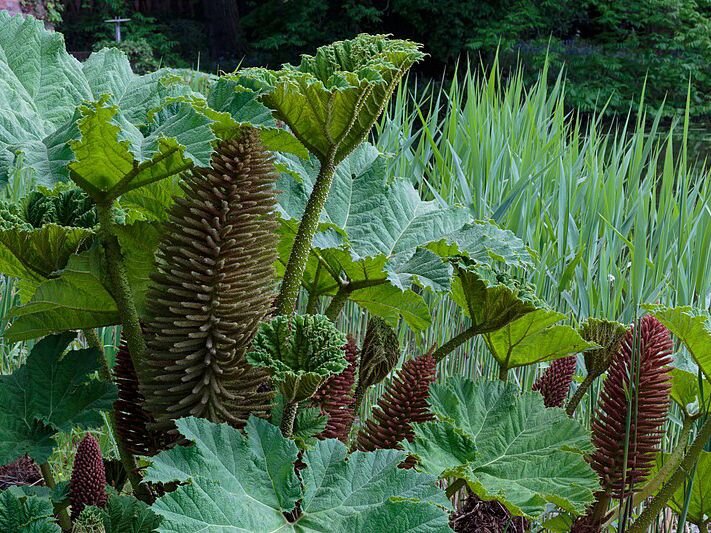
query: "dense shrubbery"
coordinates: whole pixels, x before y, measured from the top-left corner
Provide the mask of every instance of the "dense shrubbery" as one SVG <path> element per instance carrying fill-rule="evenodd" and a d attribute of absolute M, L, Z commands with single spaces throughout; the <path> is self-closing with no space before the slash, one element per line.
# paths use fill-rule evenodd
<path fill-rule="evenodd" d="M 711 4 L 706 0 L 629 0 L 614 3 L 606 0 L 564 1 L 545 0 L 464 2 L 457 0 L 413 0 L 374 1 L 292 0 L 286 6 L 282 0 L 229 0 L 216 2 L 209 9 L 204 1 L 192 6 L 192 13 L 173 14 L 171 1 L 154 3 L 150 18 L 134 12 L 124 30 L 129 43 L 122 45 L 143 69 L 158 62 L 170 66 L 196 65 L 200 53 L 204 64 L 225 66 L 246 59 L 247 64 L 274 65 L 294 59 L 324 42 L 351 37 L 361 31 L 390 33 L 423 42 L 431 58 L 420 70 L 428 76 L 439 78 L 443 69 L 466 55 L 490 64 L 497 50 L 503 66 L 525 65 L 528 81 L 534 81 L 548 53 L 554 76 L 565 65 L 568 80 L 567 105 L 583 111 L 601 110 L 606 104 L 609 112 L 625 112 L 639 100 L 642 88 L 641 80 L 647 77 L 647 101 L 657 107 L 666 99 L 668 115 L 685 109 L 687 83 L 691 82 L 691 115 L 710 115 L 711 106 L 704 98 L 711 88 L 711 76 L 707 68 L 711 51 Z M 132 8 L 123 1 L 93 1 L 93 11 L 66 12 L 63 28 L 72 46 L 88 51 L 98 41 L 111 37 L 111 28 L 102 21 L 110 14 L 127 14 Z M 235 20 L 214 20 L 220 9 Z"/>

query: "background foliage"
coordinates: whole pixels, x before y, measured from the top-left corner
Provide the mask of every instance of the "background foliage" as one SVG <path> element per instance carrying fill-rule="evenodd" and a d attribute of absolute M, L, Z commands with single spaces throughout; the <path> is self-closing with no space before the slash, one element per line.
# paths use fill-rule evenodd
<path fill-rule="evenodd" d="M 454 0 L 259 0 L 68 0 L 47 11 L 64 34 L 71 50 L 88 51 L 112 42 L 113 26 L 102 21 L 114 15 L 131 16 L 131 22 L 124 25 L 124 41 L 122 45 L 140 71 L 160 65 L 230 70 L 239 63 L 274 67 L 283 62 L 297 62 L 299 54 L 311 51 L 323 43 L 351 37 L 360 32 L 382 32 L 422 42 L 431 58 L 420 68 L 420 73 L 438 80 L 446 68 L 450 77 L 455 60 L 467 57 L 490 66 L 498 49 L 502 67 L 525 65 L 526 82 L 534 81 L 547 55 L 553 76 L 564 66 L 568 77 L 567 105 L 586 112 L 605 108 L 607 112 L 624 112 L 639 99 L 643 79 L 647 77 L 647 103 L 656 108 L 666 99 L 665 115 L 672 115 L 684 109 L 687 83 L 691 82 L 691 115 L 710 115 L 711 105 L 703 97 L 711 88 L 711 74 L 706 67 L 711 49 L 711 0 L 627 0 L 619 3 L 606 0 L 488 0 L 477 2 Z"/>

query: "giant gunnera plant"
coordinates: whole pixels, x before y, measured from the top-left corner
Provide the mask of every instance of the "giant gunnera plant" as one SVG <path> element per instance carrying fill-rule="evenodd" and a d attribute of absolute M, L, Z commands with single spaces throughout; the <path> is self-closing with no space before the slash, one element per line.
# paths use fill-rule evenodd
<path fill-rule="evenodd" d="M 286 65 L 278 72 L 262 68 L 245 69 L 236 75 L 237 81 L 259 93 L 264 103 L 273 110 L 277 117 L 285 122 L 297 138 L 320 161 L 320 169 L 294 241 L 286 268 L 277 306 L 278 313 L 284 315 L 293 313 L 314 235 L 334 177 L 336 166 L 365 139 L 388 102 L 392 93 L 412 64 L 424 58 L 418 44 L 403 40 L 390 39 L 386 36 L 361 34 L 354 39 L 335 43 L 319 48 L 314 56 L 304 55 L 298 66 Z"/>
<path fill-rule="evenodd" d="M 274 183 L 276 176 L 270 155 L 263 147 L 255 130 L 245 130 L 239 138 L 222 142 L 213 156 L 210 169 L 194 169 L 183 185 L 185 197 L 176 199 L 157 253 L 157 266 L 147 298 L 148 318 L 145 323 L 148 355 L 137 367 L 148 411 L 155 417 L 157 429 L 171 428 L 174 419 L 190 415 L 242 427 L 251 413 L 267 413 L 271 405 L 271 393 L 263 385 L 267 377 L 266 373 L 247 364 L 245 355 L 260 323 L 270 311 L 275 289 L 276 232 Z"/>

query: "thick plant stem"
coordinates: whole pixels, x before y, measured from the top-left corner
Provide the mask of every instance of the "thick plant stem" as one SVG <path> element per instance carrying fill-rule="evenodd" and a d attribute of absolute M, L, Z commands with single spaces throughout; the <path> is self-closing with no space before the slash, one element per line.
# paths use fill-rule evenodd
<path fill-rule="evenodd" d="M 433 356 L 438 363 L 441 360 L 458 347 L 481 332 L 476 327 L 472 326 L 462 332 L 448 341 L 433 352 Z"/>
<path fill-rule="evenodd" d="M 140 324 L 139 316 L 135 304 L 122 254 L 118 240 L 113 231 L 114 224 L 111 205 L 98 204 L 97 209 L 101 233 L 101 241 L 104 249 L 112 295 L 116 301 L 124 335 L 135 367 L 138 368 L 145 357 L 147 350 Z"/>
<path fill-rule="evenodd" d="M 293 434 L 293 430 L 295 419 L 296 414 L 298 409 L 298 402 L 288 402 L 284 407 L 280 428 L 282 433 L 285 437 L 290 438 Z"/>
<path fill-rule="evenodd" d="M 324 206 L 330 190 L 335 171 L 335 149 L 330 151 L 325 160 L 321 162 L 321 168 L 306 206 L 303 218 L 300 223 L 286 268 L 276 306 L 278 315 L 291 315 L 294 311 L 311 248 L 312 241 L 318 227 L 321 212 Z"/>
<path fill-rule="evenodd" d="M 109 412 L 109 424 L 111 432 L 114 437 L 119 454 L 119 458 L 126 472 L 135 496 L 149 503 L 152 498 L 147 486 L 141 484 L 142 479 L 138 472 L 138 466 L 134 456 L 127 450 L 123 441 L 120 435 L 116 430 L 115 412 Z M 103 364 L 103 371 L 100 371 L 101 378 L 107 381 L 112 381 L 111 375 L 106 358 L 103 345 L 95 329 L 82 330 L 89 346 L 98 350 Z"/>
<path fill-rule="evenodd" d="M 40 470 L 46 485 L 51 489 L 55 489 L 56 483 L 51 468 L 48 463 L 42 463 L 40 466 Z M 57 510 L 55 505 L 55 510 L 60 527 L 65 531 L 71 531 L 72 527 L 71 521 L 66 509 L 64 508 Z"/>
<path fill-rule="evenodd" d="M 123 330 L 123 335 L 126 340 L 134 367 L 138 368 L 140 362 L 144 360 L 147 350 L 133 296 L 118 240 L 113 231 L 114 224 L 111 205 L 97 204 L 97 210 L 101 233 L 101 239 L 104 249 L 112 295 L 116 301 Z M 136 497 L 145 501 L 149 501 L 151 496 L 147 486 L 142 484 L 134 457 L 125 450 L 117 438 L 120 455 Z M 113 413 L 111 419 L 113 427 L 115 427 Z"/>
<path fill-rule="evenodd" d="M 508 381 L 508 373 L 509 369 L 503 366 L 499 366 L 499 380 L 506 382 Z"/>
<path fill-rule="evenodd" d="M 566 407 L 566 412 L 568 416 L 572 417 L 577 407 L 587 391 L 590 387 L 594 381 L 600 374 L 591 372 L 587 374 L 587 375 L 583 381 L 577 389 Z"/>
<path fill-rule="evenodd" d="M 97 350 L 99 354 L 99 375 L 103 381 L 111 382 L 112 380 L 111 374 L 106 357 L 103 344 L 95 329 L 91 328 L 81 330 L 87 342 L 88 346 Z"/>
<path fill-rule="evenodd" d="M 666 482 L 662 488 L 651 500 L 643 512 L 628 531 L 628 533 L 646 533 L 653 524 L 656 518 L 666 505 L 678 488 L 692 471 L 700 453 L 711 438 L 711 415 L 707 419 L 680 464 L 674 475 Z"/>
<path fill-rule="evenodd" d="M 348 287 L 348 285 L 344 285 L 339 288 L 336 294 L 332 299 L 325 311 L 325 316 L 329 318 L 330 320 L 335 322 L 346 303 L 349 297 L 351 292 Z"/>

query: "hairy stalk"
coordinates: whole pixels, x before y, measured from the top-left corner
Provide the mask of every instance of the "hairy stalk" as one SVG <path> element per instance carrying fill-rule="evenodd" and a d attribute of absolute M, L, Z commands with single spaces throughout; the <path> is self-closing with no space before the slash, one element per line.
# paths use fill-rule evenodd
<path fill-rule="evenodd" d="M 508 373 L 509 369 L 507 367 L 501 366 L 499 368 L 499 380 L 506 382 L 508 381 Z"/>
<path fill-rule="evenodd" d="M 64 531 L 71 531 L 72 527 L 71 521 L 66 508 L 58 509 L 55 504 L 55 511 L 59 524 Z M 56 483 L 50 466 L 47 462 L 39 465 L 45 484 L 51 489 L 55 489 Z"/>
<path fill-rule="evenodd" d="M 321 162 L 321 168 L 306 206 L 304 214 L 298 229 L 285 271 L 276 307 L 278 315 L 289 315 L 293 313 L 295 308 L 304 273 L 310 252 L 312 241 L 317 229 L 321 213 L 329 193 L 335 172 L 335 147 L 329 151 L 325 160 Z"/>
<path fill-rule="evenodd" d="M 324 313 L 330 320 L 335 322 L 346 303 L 350 295 L 351 291 L 348 285 L 342 285 L 332 299 Z"/>
<path fill-rule="evenodd" d="M 586 376 L 569 401 L 568 405 L 566 407 L 566 412 L 568 416 L 572 417 L 580 402 L 592 384 L 601 374 L 589 372 Z"/>
<path fill-rule="evenodd" d="M 342 283 L 337 292 L 332 299 L 324 313 L 331 321 L 335 321 L 340 314 L 352 293 L 357 290 L 380 285 L 386 282 L 386 279 L 367 279 L 369 280 L 364 280 L 352 282 L 346 281 Z"/>
<path fill-rule="evenodd" d="M 471 326 L 445 343 L 433 352 L 433 356 L 438 363 L 441 360 L 458 347 L 470 339 L 481 333 L 475 326 Z"/>
<path fill-rule="evenodd" d="M 97 350 L 99 354 L 99 375 L 103 381 L 112 382 L 111 374 L 106 357 L 104 347 L 99 336 L 94 328 L 83 329 L 82 332 L 89 347 Z"/>
<path fill-rule="evenodd" d="M 135 368 L 138 362 L 143 360 L 147 351 L 140 322 L 118 240 L 113 231 L 114 224 L 111 205 L 98 204 L 97 211 L 100 225 L 101 239 L 104 249 L 107 264 L 112 295 L 116 301 L 124 333 Z M 125 450 L 116 432 L 114 431 L 119 450 L 120 456 L 130 480 L 135 496 L 146 501 L 150 500 L 151 496 L 147 486 L 142 484 L 135 458 Z M 115 430 L 115 415 L 112 412 L 111 419 L 112 430 Z M 100 345 L 98 337 L 94 340 Z"/>
<path fill-rule="evenodd" d="M 141 484 L 142 479 L 138 472 L 138 466 L 134 456 L 128 451 L 124 442 L 120 434 L 116 429 L 116 414 L 113 408 L 109 415 L 109 428 L 115 440 L 119 455 L 119 458 L 125 470 L 134 493 L 139 499 L 149 502 L 153 498 L 149 490 L 146 485 Z M 82 330 L 89 346 L 98 350 L 100 354 L 100 357 L 103 362 L 100 374 L 102 378 L 107 381 L 112 381 L 111 374 L 106 359 L 104 347 L 95 329 Z"/>
<path fill-rule="evenodd" d="M 675 473 L 664 485 L 660 491 L 654 496 L 642 513 L 630 528 L 628 533 L 646 533 L 653 524 L 658 514 L 662 511 L 677 489 L 685 480 L 692 471 L 700 453 L 711 438 L 711 417 L 708 417 Z"/>
<path fill-rule="evenodd" d="M 97 204 L 97 210 L 100 226 L 100 236 L 104 249 L 112 295 L 116 301 L 119 314 L 123 328 L 123 334 L 126 339 L 134 364 L 137 368 L 145 358 L 147 351 L 145 340 L 140 325 L 139 316 L 134 302 L 132 290 L 129 283 L 126 269 L 118 240 L 113 231 L 114 222 L 112 214 L 112 205 Z"/>
<path fill-rule="evenodd" d="M 299 402 L 290 402 L 285 405 L 282 415 L 282 418 L 280 426 L 280 430 L 285 437 L 290 438 L 293 434 L 293 430 L 295 419 L 298 409 Z"/>

